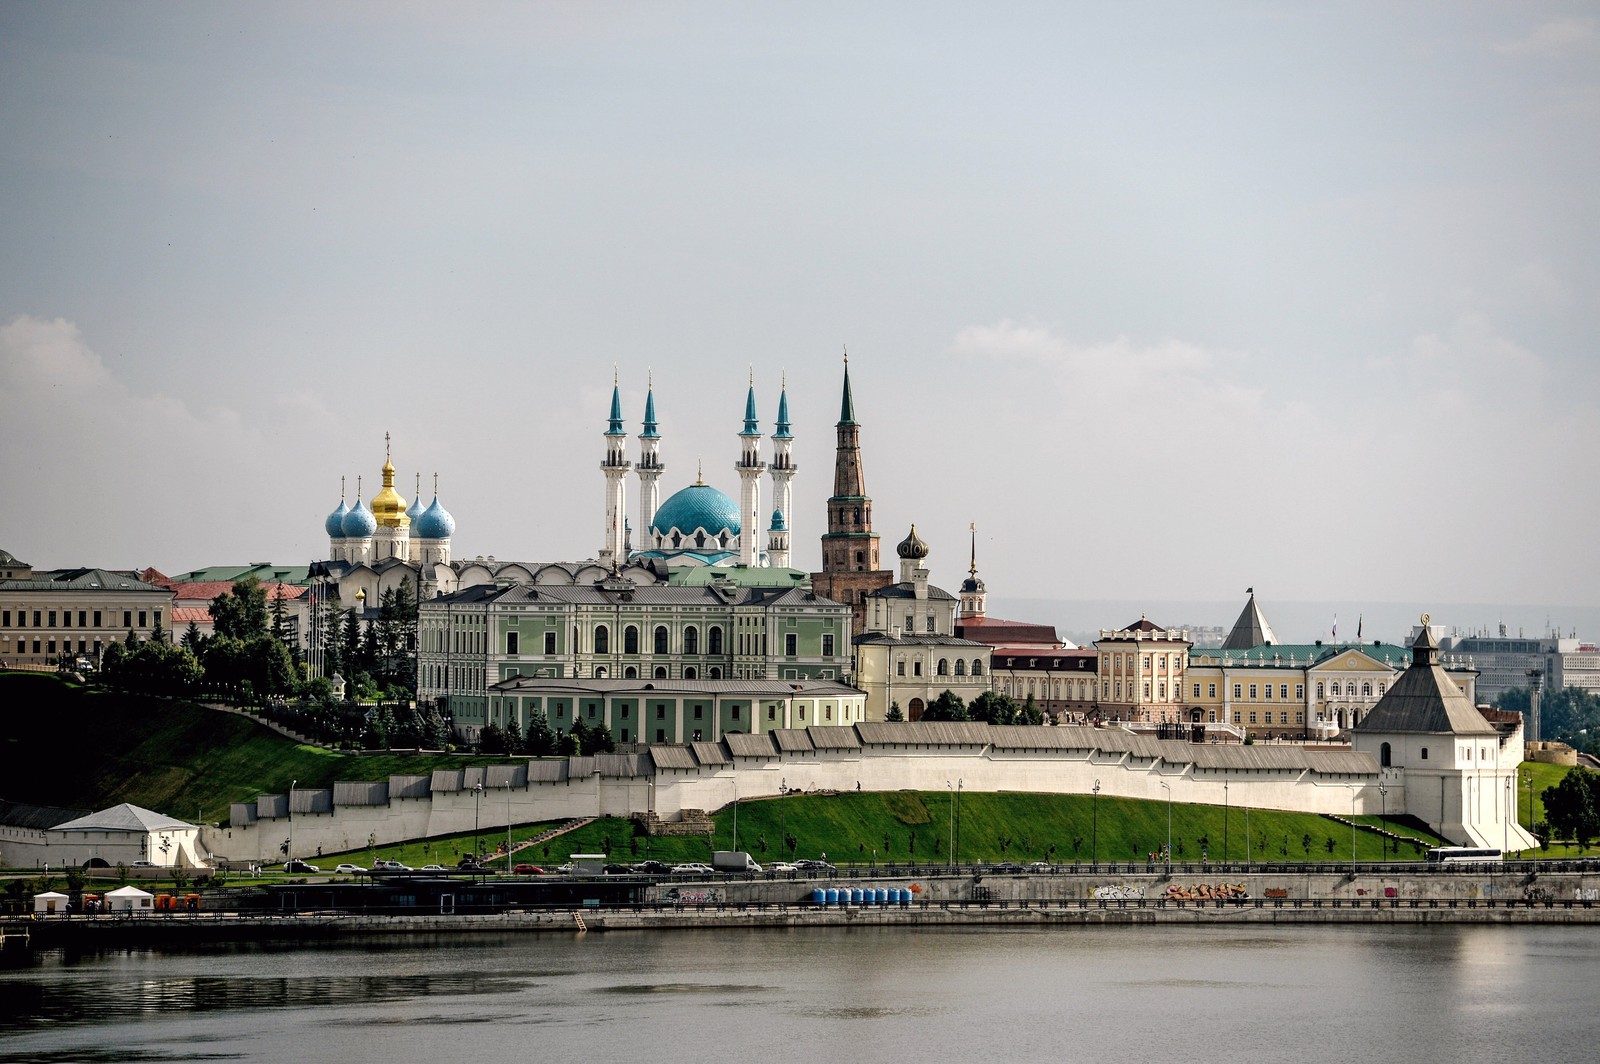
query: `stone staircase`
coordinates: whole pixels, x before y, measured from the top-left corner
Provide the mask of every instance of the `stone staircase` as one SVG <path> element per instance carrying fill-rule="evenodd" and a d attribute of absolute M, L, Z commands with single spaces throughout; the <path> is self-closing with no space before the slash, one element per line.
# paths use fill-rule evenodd
<path fill-rule="evenodd" d="M 504 858 L 509 870 L 513 855 L 594 822 L 597 817 L 583 817 L 572 819 L 516 844 L 507 853 L 487 858 L 483 863 L 490 864 Z"/>

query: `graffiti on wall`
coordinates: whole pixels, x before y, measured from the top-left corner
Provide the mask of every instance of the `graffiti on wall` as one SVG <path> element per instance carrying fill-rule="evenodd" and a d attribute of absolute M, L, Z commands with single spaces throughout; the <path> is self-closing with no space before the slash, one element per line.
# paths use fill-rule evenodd
<path fill-rule="evenodd" d="M 1145 889 L 1142 885 L 1109 885 L 1094 887 L 1092 897 L 1099 900 L 1130 900 L 1143 899 L 1145 895 Z"/>
<path fill-rule="evenodd" d="M 705 904 L 720 903 L 722 899 L 721 892 L 714 888 L 683 888 L 673 887 L 666 892 L 665 896 L 666 900 L 682 904 Z"/>
<path fill-rule="evenodd" d="M 1165 897 L 1170 900 L 1230 900 L 1247 899 L 1251 896 L 1243 884 L 1205 884 L 1185 885 L 1174 883 L 1167 887 Z"/>

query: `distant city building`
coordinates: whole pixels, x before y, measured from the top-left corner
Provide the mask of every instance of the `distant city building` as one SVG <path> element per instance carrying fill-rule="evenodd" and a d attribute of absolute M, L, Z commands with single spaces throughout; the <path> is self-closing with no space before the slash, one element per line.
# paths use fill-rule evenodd
<path fill-rule="evenodd" d="M 170 626 L 174 596 L 170 590 L 141 580 L 129 571 L 82 568 L 37 571 L 4 550 L 0 555 L 0 598 L 0 661 L 10 666 L 51 667 L 61 659 L 83 657 L 97 662 L 106 644 L 125 641 L 131 632 L 136 640 L 144 641 Z"/>
<path fill-rule="evenodd" d="M 930 550 L 913 528 L 897 548 L 900 559 L 900 581 L 865 593 L 866 620 L 864 633 L 856 638 L 857 685 L 867 693 L 867 720 L 883 721 L 891 707 L 898 706 L 907 721 L 918 721 L 929 704 L 947 690 L 968 702 L 989 689 L 992 646 L 956 635 L 955 625 L 958 600 L 948 592 L 930 585 L 925 561 Z"/>
<path fill-rule="evenodd" d="M 766 575 L 787 576 L 785 570 L 714 569 L 725 576 L 700 583 L 637 585 L 620 575 L 578 584 L 490 584 L 473 586 L 423 602 L 419 609 L 418 698 L 442 705 L 459 733 L 472 738 L 489 722 L 504 727 L 519 704 L 496 699 L 490 688 L 520 677 L 641 681 L 810 680 L 847 681 L 851 672 L 848 608 L 800 586 L 771 586 Z"/>
<path fill-rule="evenodd" d="M 1543 688 L 1547 692 L 1573 687 L 1592 693 L 1600 693 L 1600 646 L 1578 638 L 1555 635 L 1532 638 L 1508 635 L 1503 624 L 1498 635 L 1448 636 L 1441 640 L 1442 649 L 1457 658 L 1468 657 L 1479 672 L 1478 697 L 1492 704 L 1508 689 L 1530 687 L 1529 671 L 1540 670 Z"/>

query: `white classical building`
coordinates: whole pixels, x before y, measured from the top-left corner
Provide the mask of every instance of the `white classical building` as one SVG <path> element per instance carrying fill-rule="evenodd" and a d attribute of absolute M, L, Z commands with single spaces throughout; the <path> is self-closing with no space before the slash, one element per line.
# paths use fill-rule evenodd
<path fill-rule="evenodd" d="M 110 867 L 144 861 L 163 868 L 201 868 L 209 865 L 209 856 L 199 841 L 200 827 L 126 802 L 40 831 L 10 831 L 0 834 L 0 866 L 23 868 L 64 867 Z"/>
<path fill-rule="evenodd" d="M 1412 647 L 1413 661 L 1352 732 L 1353 750 L 1376 758 L 1384 787 L 1397 793 L 1396 806 L 1430 824 L 1439 834 L 1466 845 L 1520 850 L 1537 846 L 1537 841 L 1516 822 L 1516 776 L 1525 753 L 1521 719 L 1499 728 L 1489 720 L 1448 676 L 1440 661 L 1439 646 L 1425 618 Z"/>

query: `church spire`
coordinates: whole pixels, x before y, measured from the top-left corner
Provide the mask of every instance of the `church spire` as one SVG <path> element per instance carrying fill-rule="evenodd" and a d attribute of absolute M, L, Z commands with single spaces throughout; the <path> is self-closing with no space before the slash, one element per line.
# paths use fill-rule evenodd
<path fill-rule="evenodd" d="M 848 353 L 846 349 L 844 356 L 844 375 L 841 408 L 840 425 L 856 425 L 856 419 L 848 368 Z"/>

